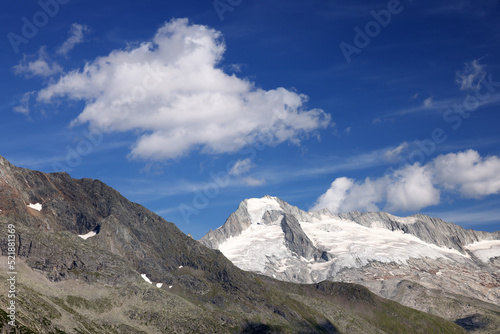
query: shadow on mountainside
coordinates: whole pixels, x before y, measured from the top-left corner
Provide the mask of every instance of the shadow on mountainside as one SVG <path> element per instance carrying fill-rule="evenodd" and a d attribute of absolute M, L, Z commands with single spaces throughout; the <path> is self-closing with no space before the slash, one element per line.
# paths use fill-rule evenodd
<path fill-rule="evenodd" d="M 276 334 L 281 333 L 280 328 L 276 328 L 272 326 L 266 324 L 258 323 L 248 323 L 243 329 L 240 333 L 243 334 Z M 303 333 L 311 334 L 322 333 L 329 334 L 333 334 L 340 333 L 336 327 L 329 321 L 327 321 L 321 324 L 317 324 L 315 330 Z"/>

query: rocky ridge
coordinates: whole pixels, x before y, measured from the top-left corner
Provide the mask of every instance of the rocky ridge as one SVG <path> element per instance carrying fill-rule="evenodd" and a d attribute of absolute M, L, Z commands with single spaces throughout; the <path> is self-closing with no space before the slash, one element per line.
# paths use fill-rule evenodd
<path fill-rule="evenodd" d="M 177 227 L 141 206 L 131 202 L 100 181 L 91 179 L 73 179 L 66 173 L 48 174 L 16 167 L 0 156 L 0 225 L 5 231 L 9 225 L 15 225 L 16 285 L 16 328 L 11 327 L 4 307 L 0 311 L 0 331 L 13 333 L 259 333 L 400 333 L 402 328 L 410 333 L 464 333 L 463 329 L 444 319 L 411 309 L 374 295 L 365 288 L 356 284 L 324 282 L 307 285 L 286 283 L 238 269 L 218 251 L 210 249 L 182 233 Z M 2 266 L 6 265 L 8 252 L 7 239 L 1 239 L 0 244 Z M 0 304 L 8 303 L 7 285 L 0 284 Z M 295 234 L 297 223 L 288 218 L 284 224 Z M 288 240 L 291 247 L 301 248 L 300 237 Z M 315 257 L 316 251 L 312 248 L 304 254 Z M 5 281 L 8 273 L 0 271 L 0 280 Z"/>
<path fill-rule="evenodd" d="M 200 241 L 207 246 L 221 250 L 233 263 L 242 269 L 264 274 L 285 281 L 303 283 L 313 283 L 327 280 L 362 284 L 381 296 L 395 300 L 409 306 L 437 314 L 441 312 L 437 301 L 470 305 L 465 299 L 474 300 L 476 304 L 490 303 L 495 311 L 491 312 L 480 307 L 474 310 L 489 313 L 490 323 L 496 323 L 500 318 L 496 312 L 500 311 L 500 232 L 491 233 L 464 229 L 460 226 L 420 214 L 408 217 L 397 217 L 384 212 L 370 213 L 351 212 L 347 213 L 332 213 L 327 210 L 315 212 L 305 212 L 275 197 L 267 196 L 260 199 L 245 199 L 222 227 L 206 234 Z M 406 297 L 401 291 L 403 281 L 418 285 L 434 297 L 433 291 L 440 291 L 442 297 L 423 299 Z M 448 314 L 448 318 L 455 321 L 475 314 L 468 314 L 465 305 Z M 294 230 L 284 227 L 282 221 L 294 221 Z"/>

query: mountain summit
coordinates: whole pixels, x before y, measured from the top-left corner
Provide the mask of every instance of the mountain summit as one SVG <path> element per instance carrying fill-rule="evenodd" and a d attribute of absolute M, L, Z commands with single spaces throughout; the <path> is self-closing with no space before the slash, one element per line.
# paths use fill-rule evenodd
<path fill-rule="evenodd" d="M 359 283 L 380 295 L 427 311 L 436 306 L 429 302 L 418 301 L 401 292 L 406 283 L 420 286 L 429 291 L 439 291 L 446 294 L 454 294 L 500 306 L 500 232 L 491 233 L 464 229 L 460 226 L 420 214 L 408 217 L 399 217 L 383 212 L 362 213 L 358 212 L 334 213 L 327 210 L 305 212 L 275 197 L 245 199 L 221 227 L 206 234 L 200 241 L 208 247 L 218 249 L 239 268 L 262 274 L 285 281 L 300 283 L 314 283 L 326 280 Z"/>
<path fill-rule="evenodd" d="M 271 261 L 283 262 L 295 257 L 298 261 L 294 266 L 287 265 L 291 270 L 278 270 L 274 274 L 286 279 L 306 283 L 332 278 L 345 269 L 362 267 L 373 261 L 388 263 L 406 264 L 412 259 L 426 258 L 445 259 L 451 262 L 472 265 L 480 269 L 490 265 L 490 260 L 500 256 L 500 231 L 492 233 L 465 229 L 452 223 L 447 223 L 440 219 L 419 214 L 408 217 L 398 217 L 384 212 L 368 213 L 352 212 L 339 214 L 330 212 L 326 209 L 315 212 L 305 212 L 275 197 L 266 196 L 259 199 L 255 198 L 244 200 L 239 206 L 237 211 L 230 215 L 225 224 L 219 228 L 206 234 L 200 241 L 208 247 L 219 249 L 237 265 L 241 254 L 246 254 L 246 262 L 257 265 L 256 261 L 248 261 L 249 257 L 254 256 L 264 261 L 258 265 L 266 265 L 272 270 Z M 304 270 L 303 275 L 292 275 L 300 264 Z M 329 263 L 330 271 L 325 271 L 325 262 Z M 252 269 L 241 263 L 243 269 Z M 260 257 L 263 253 L 270 256 Z"/>

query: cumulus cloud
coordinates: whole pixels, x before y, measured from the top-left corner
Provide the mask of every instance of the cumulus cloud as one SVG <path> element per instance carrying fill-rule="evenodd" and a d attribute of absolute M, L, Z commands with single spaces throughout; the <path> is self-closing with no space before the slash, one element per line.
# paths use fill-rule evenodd
<path fill-rule="evenodd" d="M 320 209 L 325 207 L 329 209 L 333 212 L 358 210 L 373 211 L 378 211 L 379 209 L 375 203 L 380 202 L 382 187 L 385 180 L 381 179 L 373 180 L 369 178 L 365 179 L 364 182 L 356 182 L 352 179 L 342 177 L 335 180 L 330 188 L 319 200 L 314 210 Z"/>
<path fill-rule="evenodd" d="M 486 75 L 486 71 L 484 70 L 484 66 L 479 63 L 479 58 L 470 62 L 465 63 L 465 69 L 456 73 L 456 81 L 460 86 L 460 90 L 470 90 L 470 89 L 474 90 L 479 89 L 480 83 Z"/>
<path fill-rule="evenodd" d="M 175 19 L 163 25 L 151 40 L 125 50 L 116 50 L 85 65 L 83 69 L 66 73 L 57 81 L 39 92 L 38 101 L 49 102 L 61 97 L 85 101 L 85 108 L 73 124 L 87 123 L 104 131 L 134 131 L 139 137 L 129 157 L 154 160 L 175 159 L 195 150 L 205 153 L 221 153 L 234 152 L 245 146 L 253 144 L 275 145 L 287 141 L 298 143 L 313 131 L 330 125 L 330 116 L 320 109 L 306 109 L 307 96 L 282 88 L 267 90 L 258 88 L 253 82 L 225 73 L 219 66 L 226 47 L 219 32 L 206 26 L 190 24 L 187 19 Z"/>
<path fill-rule="evenodd" d="M 63 68 L 55 62 L 51 62 L 48 57 L 45 47 L 41 47 L 36 55 L 24 55 L 22 59 L 19 64 L 13 67 L 15 73 L 18 74 L 23 75 L 28 78 L 36 76 L 43 77 L 49 77 L 55 74 L 62 72 Z"/>
<path fill-rule="evenodd" d="M 393 172 L 382 177 L 374 179 L 368 178 L 361 182 L 343 177 L 336 179 L 326 193 L 319 197 L 312 210 L 319 210 L 326 207 L 333 212 L 344 212 L 357 210 L 364 211 L 380 211 L 381 209 L 393 211 L 404 210 L 417 210 L 427 206 L 439 203 L 439 191 L 433 185 L 431 179 L 432 175 L 425 168 L 418 165 L 412 165 Z"/>
<path fill-rule="evenodd" d="M 331 212 L 339 212 L 343 207 L 344 202 L 347 197 L 347 191 L 354 185 L 354 180 L 349 178 L 341 177 L 334 180 L 331 185 L 327 192 L 320 196 L 312 210 L 319 210 L 324 208 L 328 208 Z"/>
<path fill-rule="evenodd" d="M 452 154 L 437 157 L 433 162 L 433 167 L 436 179 L 436 181 L 444 187 L 449 190 L 455 191 L 465 197 L 476 198 L 488 195 L 500 193 L 500 158 L 496 156 L 490 156 L 483 158 L 475 150 L 468 150 L 468 151 Z"/>
<path fill-rule="evenodd" d="M 82 25 L 77 23 L 73 23 L 71 27 L 69 32 L 70 36 L 68 38 L 57 50 L 57 54 L 66 55 L 77 45 L 84 41 L 84 34 L 90 30 L 86 25 Z"/>
<path fill-rule="evenodd" d="M 386 204 L 384 210 L 394 211 L 405 210 L 418 210 L 425 207 L 438 204 L 440 201 L 440 191 L 434 186 L 432 178 L 433 176 L 432 171 L 425 167 L 416 164 L 407 166 L 402 169 L 394 171 L 389 177 L 385 178 L 389 180 L 384 184 Z"/>
<path fill-rule="evenodd" d="M 400 211 L 417 210 L 440 203 L 441 193 L 445 192 L 467 198 L 477 198 L 500 193 L 500 158 L 496 156 L 491 156 L 483 158 L 474 149 L 463 152 L 440 155 L 424 166 L 417 164 L 404 166 L 400 169 L 390 171 L 384 176 L 374 179 L 368 178 L 361 182 L 350 178 L 340 177 L 333 181 L 329 189 L 319 197 L 312 210 L 318 210 L 326 208 L 333 212 L 344 212 L 356 210 L 367 211 L 378 211 L 382 209 L 389 211 Z"/>

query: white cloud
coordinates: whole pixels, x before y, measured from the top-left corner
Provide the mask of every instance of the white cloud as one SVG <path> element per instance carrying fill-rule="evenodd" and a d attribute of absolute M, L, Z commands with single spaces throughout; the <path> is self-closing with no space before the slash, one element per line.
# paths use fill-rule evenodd
<path fill-rule="evenodd" d="M 247 158 L 242 160 L 241 159 L 237 160 L 229 171 L 229 175 L 240 176 L 246 173 L 252 169 L 256 167 L 251 158 Z M 266 184 L 266 179 L 257 179 L 248 175 L 247 177 L 242 177 L 241 180 L 245 185 L 252 186 L 258 186 Z"/>
<path fill-rule="evenodd" d="M 354 184 L 354 180 L 345 177 L 341 177 L 334 180 L 331 185 L 327 192 L 319 197 L 315 206 L 312 210 L 319 210 L 324 208 L 328 208 L 331 212 L 339 212 L 346 197 L 348 191 Z"/>
<path fill-rule="evenodd" d="M 237 176 L 246 173 L 250 170 L 255 167 L 255 165 L 250 158 L 247 158 L 243 160 L 240 159 L 236 161 L 229 172 L 230 175 L 234 175 Z"/>
<path fill-rule="evenodd" d="M 383 195 L 383 187 L 386 180 L 383 178 L 373 180 L 368 178 L 363 182 L 353 182 L 350 188 L 346 189 L 344 198 L 334 198 L 339 204 L 338 211 L 351 211 L 355 210 L 372 211 L 379 211 L 377 204 L 381 199 Z M 346 186 L 345 182 L 343 182 L 342 186 Z M 345 189 L 341 189 L 342 192 Z"/>
<path fill-rule="evenodd" d="M 266 184 L 266 183 L 265 179 L 258 179 L 251 177 L 245 177 L 241 179 L 246 185 L 253 186 L 258 186 Z"/>
<path fill-rule="evenodd" d="M 433 107 L 433 99 L 434 98 L 430 97 L 426 99 L 425 99 L 423 103 L 424 108 L 428 109 Z"/>
<path fill-rule="evenodd" d="M 402 152 L 406 150 L 408 147 L 409 146 L 407 142 L 403 142 L 398 146 L 392 149 L 387 150 L 384 154 L 384 158 L 388 161 L 391 162 L 396 162 Z"/>
<path fill-rule="evenodd" d="M 500 193 L 500 158 L 496 156 L 490 156 L 483 158 L 474 150 L 468 150 L 468 151 L 440 156 L 434 160 L 433 165 L 437 182 L 441 184 L 447 189 L 456 191 L 465 197 L 474 198 Z"/>
<path fill-rule="evenodd" d="M 463 71 L 456 72 L 456 81 L 460 86 L 460 90 L 476 90 L 480 88 L 480 83 L 486 75 L 486 71 L 484 70 L 484 66 L 479 63 L 479 58 L 470 62 L 465 63 L 465 67 Z"/>
<path fill-rule="evenodd" d="M 274 145 L 287 141 L 296 143 L 315 130 L 326 127 L 330 124 L 330 116 L 319 109 L 306 109 L 307 96 L 282 88 L 266 90 L 257 87 L 251 82 L 226 73 L 218 67 L 226 47 L 219 32 L 205 26 L 189 24 L 187 19 L 175 19 L 162 26 L 152 40 L 125 50 L 116 50 L 85 65 L 83 69 L 67 73 L 56 82 L 39 92 L 38 99 L 47 102 L 62 97 L 86 101 L 86 106 L 73 124 L 89 123 L 91 127 L 97 127 L 104 131 L 134 131 L 140 135 L 130 157 L 155 160 L 171 159 L 183 156 L 193 150 L 198 150 L 204 153 L 219 153 L 234 152 L 247 145 L 256 144 Z"/>
<path fill-rule="evenodd" d="M 31 98 L 36 92 L 37 91 L 32 91 L 25 93 L 21 99 L 20 103 L 21 104 L 13 108 L 14 111 L 20 113 L 27 115 L 28 115 L 30 110 L 29 107 L 29 102 Z"/>
<path fill-rule="evenodd" d="M 57 53 L 63 55 L 67 55 L 69 51 L 70 51 L 77 45 L 84 41 L 84 34 L 90 30 L 86 25 L 82 25 L 77 23 L 73 23 L 71 27 L 69 33 L 70 35 L 66 41 L 58 48 Z"/>
<path fill-rule="evenodd" d="M 39 49 L 39 50 L 37 55 L 30 56 L 24 55 L 22 59 L 19 64 L 13 67 L 15 73 L 24 75 L 28 78 L 35 76 L 48 77 L 63 71 L 63 68 L 55 62 L 50 62 L 44 46 Z"/>
<path fill-rule="evenodd" d="M 333 212 L 345 212 L 357 210 L 364 211 L 380 211 L 381 205 L 386 210 L 396 211 L 401 210 L 417 210 L 427 206 L 439 203 L 439 191 L 433 187 L 431 180 L 432 175 L 425 170 L 425 168 L 418 165 L 412 165 L 393 172 L 382 177 L 374 179 L 368 178 L 361 182 L 343 177 L 336 179 L 326 193 L 320 196 L 312 210 L 319 210 L 323 208 L 327 208 Z"/>
<path fill-rule="evenodd" d="M 343 177 L 337 178 L 326 192 L 318 198 L 312 210 L 319 210 L 326 207 L 333 212 L 343 212 L 356 210 L 367 211 L 377 211 L 381 208 L 390 211 L 400 211 L 417 210 L 440 203 L 441 192 L 447 192 L 451 195 L 456 194 L 468 198 L 476 198 L 500 193 L 500 157 L 492 156 L 482 158 L 474 149 L 463 152 L 440 155 L 424 166 L 417 164 L 405 166 L 397 170 L 392 170 L 384 176 L 374 179 L 368 178 L 362 182 L 357 181 Z"/>
<path fill-rule="evenodd" d="M 385 199 L 386 203 L 385 210 L 393 211 L 408 210 L 418 210 L 433 205 L 439 204 L 440 200 L 440 191 L 434 186 L 432 178 L 432 171 L 425 167 L 416 164 L 407 166 L 402 169 L 395 171 L 391 176 L 386 179 L 390 180 L 385 184 L 387 194 Z"/>

